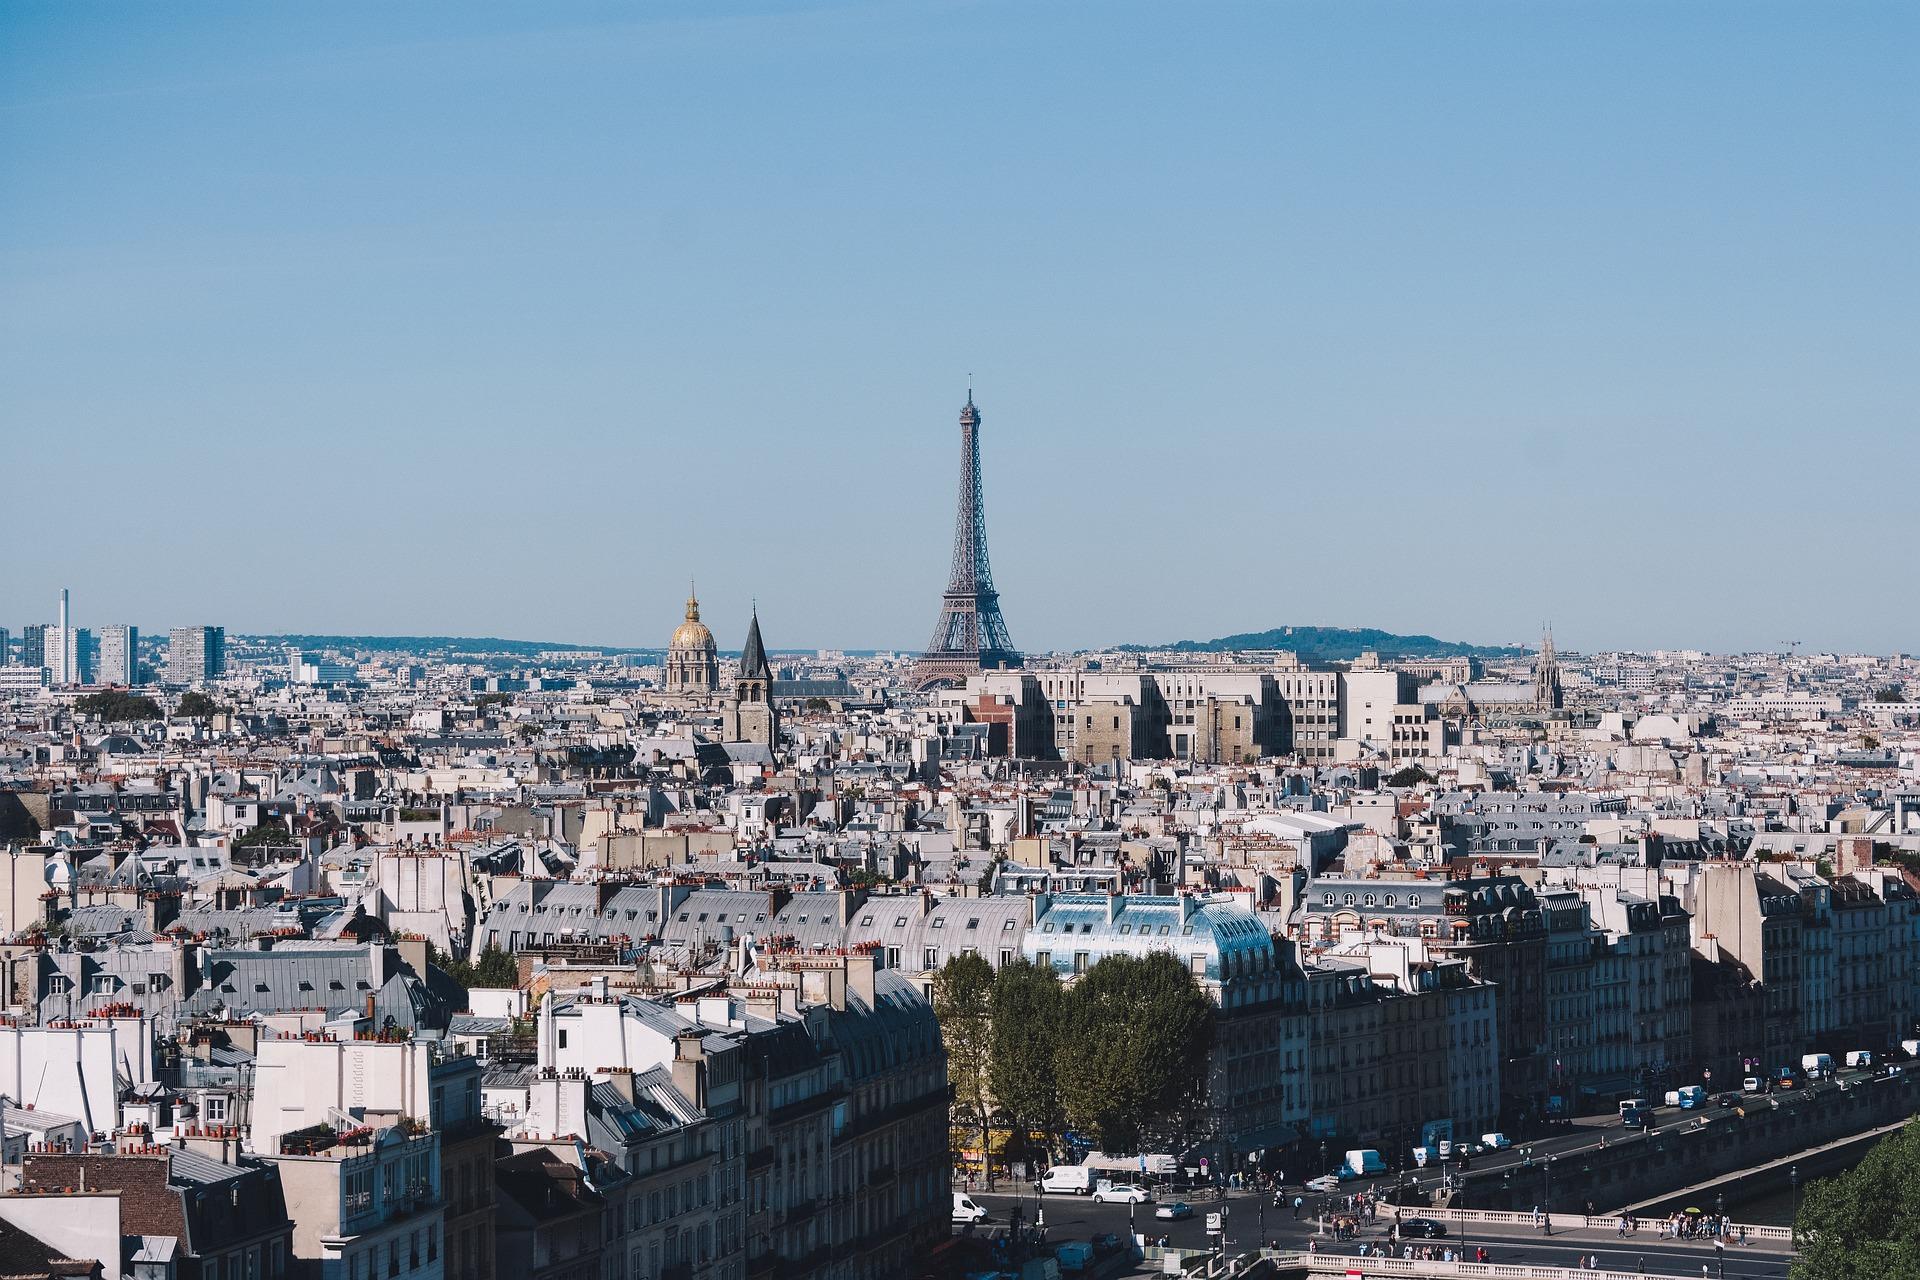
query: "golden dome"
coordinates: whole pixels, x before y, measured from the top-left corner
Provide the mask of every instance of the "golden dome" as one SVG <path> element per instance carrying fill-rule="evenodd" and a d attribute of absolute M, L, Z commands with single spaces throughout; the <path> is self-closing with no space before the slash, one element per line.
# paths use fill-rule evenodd
<path fill-rule="evenodd" d="M 699 607 L 697 598 L 690 596 L 687 602 L 685 620 L 674 632 L 669 646 L 670 650 L 694 650 L 712 654 L 718 650 L 712 633 L 700 620 Z"/>

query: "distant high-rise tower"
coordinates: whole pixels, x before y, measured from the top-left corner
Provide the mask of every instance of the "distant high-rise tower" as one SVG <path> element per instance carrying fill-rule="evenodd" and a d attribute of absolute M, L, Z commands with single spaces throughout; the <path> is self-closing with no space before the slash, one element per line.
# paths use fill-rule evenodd
<path fill-rule="evenodd" d="M 108 685 L 131 686 L 139 684 L 138 628 L 130 625 L 112 625 L 101 628 L 98 634 L 98 659 L 95 677 L 98 683 Z"/>
<path fill-rule="evenodd" d="M 29 667 L 44 667 L 46 663 L 45 639 L 48 625 L 43 623 L 26 624 L 22 629 L 19 658 L 19 665 Z"/>
<path fill-rule="evenodd" d="M 44 664 L 49 671 L 51 683 L 56 686 L 69 686 L 91 684 L 94 678 L 95 641 L 90 631 L 72 625 L 69 590 L 63 589 L 60 598 L 58 623 L 44 629 Z"/>
<path fill-rule="evenodd" d="M 960 415 L 961 439 L 961 473 L 950 578 L 931 642 L 914 669 L 914 684 L 919 688 L 960 684 L 978 670 L 1021 666 L 1021 656 L 1013 647 L 991 578 L 986 535 L 978 441 L 980 417 L 970 393 Z"/>
<path fill-rule="evenodd" d="M 171 629 L 165 680 L 167 684 L 184 686 L 200 684 L 223 676 L 226 667 L 224 627 L 196 626 Z"/>
<path fill-rule="evenodd" d="M 1544 711 L 1560 709 L 1565 704 L 1559 669 L 1551 629 L 1544 630 L 1541 652 L 1536 664 L 1534 697 L 1536 709 Z"/>

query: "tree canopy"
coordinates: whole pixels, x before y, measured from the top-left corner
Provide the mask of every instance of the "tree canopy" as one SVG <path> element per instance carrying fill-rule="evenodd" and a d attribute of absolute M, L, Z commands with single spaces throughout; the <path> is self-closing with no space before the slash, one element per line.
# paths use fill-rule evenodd
<path fill-rule="evenodd" d="M 995 975 L 987 961 L 972 952 L 955 955 L 933 978 L 933 1005 L 948 1057 L 948 1077 L 953 1090 L 955 1119 L 978 1131 L 981 1151 L 990 1151 L 990 1126 L 991 1094 L 989 1082 L 992 1046 L 991 1006 Z M 990 1161 L 987 1173 L 991 1184 Z"/>
<path fill-rule="evenodd" d="M 1790 1270 L 1791 1280 L 1920 1280 L 1920 1118 L 1915 1118 L 1899 1132 L 1878 1143 L 1855 1168 L 1837 1177 L 1813 1182 L 1806 1189 L 1794 1228 L 1799 1253 Z"/>
<path fill-rule="evenodd" d="M 153 698 L 120 690 L 106 690 L 77 698 L 73 707 L 79 715 L 96 717 L 107 722 L 117 722 L 161 719 L 162 710 Z"/>
<path fill-rule="evenodd" d="M 232 842 L 232 848 L 239 849 L 262 845 L 282 845 L 291 843 L 292 835 L 288 827 L 278 819 L 270 818 L 236 837 Z"/>
<path fill-rule="evenodd" d="M 1052 969 L 1021 959 L 999 967 L 991 997 L 991 1039 L 989 1081 L 992 1096 L 1019 1131 L 1054 1129 L 1059 1112 L 1054 1063 L 1063 999 L 1062 987 Z"/>
<path fill-rule="evenodd" d="M 181 697 L 176 705 L 174 713 L 178 718 L 205 718 L 227 710 L 202 691 L 195 690 L 188 692 Z"/>
<path fill-rule="evenodd" d="M 518 986 L 518 970 L 512 954 L 494 948 L 485 948 L 476 963 L 454 956 L 436 947 L 429 946 L 429 963 L 440 969 L 464 990 L 483 989 L 510 989 Z"/>
<path fill-rule="evenodd" d="M 955 1126 L 980 1126 L 981 1148 L 990 1150 L 990 1129 L 1004 1124 L 1020 1135 L 1058 1132 L 1063 1125 L 1081 1131 L 1112 1152 L 1136 1150 L 1163 1125 L 1180 1125 L 1205 1094 L 1204 1068 L 1214 1035 L 1213 1003 L 1181 961 L 1170 953 L 1155 952 L 1144 957 L 1110 956 L 1093 965 L 1070 986 L 1063 985 L 1052 968 L 1018 958 L 995 969 L 972 953 L 956 956 L 934 976 L 934 1006 L 948 1054 Z"/>
<path fill-rule="evenodd" d="M 1204 1066 L 1213 1035 L 1213 1005 L 1185 967 L 1170 953 L 1156 952 L 1143 957 L 1111 955 L 1090 968 L 1065 995 L 1065 1033 L 1056 1052 L 1058 1088 L 1066 1123 L 1097 1138 L 1105 1150 L 1137 1149 L 1143 1127 L 1153 1120 L 1187 1111 L 1202 1093 Z"/>

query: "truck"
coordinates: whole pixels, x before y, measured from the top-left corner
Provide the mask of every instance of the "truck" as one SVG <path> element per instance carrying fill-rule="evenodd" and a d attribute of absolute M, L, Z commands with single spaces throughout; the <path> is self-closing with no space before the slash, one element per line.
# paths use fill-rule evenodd
<path fill-rule="evenodd" d="M 1346 1151 L 1342 1168 L 1348 1177 L 1367 1177 L 1383 1174 L 1387 1171 L 1386 1163 L 1377 1149 L 1355 1149 Z"/>
<path fill-rule="evenodd" d="M 1844 1063 L 1850 1068 L 1864 1068 L 1871 1067 L 1874 1062 L 1874 1056 L 1872 1052 L 1867 1050 L 1855 1050 L 1847 1052 Z"/>
<path fill-rule="evenodd" d="M 1055 1165 L 1046 1170 L 1040 1181 L 1040 1188 L 1043 1193 L 1089 1195 L 1094 1188 L 1096 1170 L 1080 1165 Z"/>
<path fill-rule="evenodd" d="M 1823 1078 L 1833 1075 L 1833 1058 L 1827 1053 L 1813 1053 L 1802 1056 L 1800 1066 L 1812 1078 Z"/>
<path fill-rule="evenodd" d="M 1665 1105 L 1687 1109 L 1698 1109 L 1706 1103 L 1706 1092 L 1704 1087 L 1695 1085 L 1682 1087 L 1665 1093 Z"/>

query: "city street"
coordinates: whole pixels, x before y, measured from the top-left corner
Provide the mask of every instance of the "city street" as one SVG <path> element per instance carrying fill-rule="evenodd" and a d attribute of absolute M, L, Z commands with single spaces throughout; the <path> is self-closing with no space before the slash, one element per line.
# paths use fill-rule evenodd
<path fill-rule="evenodd" d="M 1471 1225 L 1464 1236 L 1450 1234 L 1444 1241 L 1420 1242 L 1488 1247 L 1491 1262 L 1536 1263 L 1574 1267 L 1581 1256 L 1599 1254 L 1602 1267 L 1668 1276 L 1698 1276 L 1704 1264 L 1714 1280 L 1721 1275 L 1711 1242 L 1662 1240 L 1654 1228 L 1645 1228 L 1623 1240 L 1610 1228 L 1556 1233 L 1551 1239 L 1524 1227 Z M 1212 1244 L 1205 1230 L 1206 1214 L 1224 1209 L 1228 1252 L 1247 1251 L 1265 1242 L 1283 1248 L 1304 1248 L 1313 1240 L 1320 1252 L 1356 1256 L 1360 1244 L 1385 1241 L 1388 1221 L 1385 1217 L 1362 1232 L 1359 1240 L 1337 1243 L 1316 1234 L 1311 1220 L 1294 1221 L 1288 1209 L 1275 1209 L 1266 1197 L 1240 1193 L 1221 1201 L 1193 1201 L 1194 1217 L 1172 1223 L 1153 1218 L 1154 1204 L 1132 1206 L 1134 1228 L 1150 1237 L 1165 1235 L 1172 1246 L 1198 1250 Z M 1053 1243 L 1111 1233 L 1125 1238 L 1129 1231 L 1129 1205 L 1099 1204 L 1078 1196 L 1046 1196 L 1041 1203 L 1048 1240 Z M 1787 1273 L 1788 1255 L 1783 1244 L 1772 1242 L 1728 1247 L 1723 1274 L 1730 1280 L 1781 1280 Z M 993 1214 L 991 1222 L 970 1230 L 976 1235 L 1006 1229 L 1012 1208 L 1020 1207 L 1023 1222 L 1032 1220 L 1036 1197 L 1027 1189 L 1018 1195 L 975 1191 L 970 1194 Z"/>
<path fill-rule="evenodd" d="M 1715 1101 L 1726 1090 L 1710 1093 L 1707 1107 L 1694 1110 L 1663 1106 L 1655 1108 L 1651 1131 L 1626 1126 L 1616 1117 L 1600 1116 L 1584 1117 L 1542 1136 L 1515 1143 L 1511 1148 L 1472 1158 L 1469 1178 L 1475 1181 L 1535 1164 L 1550 1154 L 1557 1161 L 1597 1149 L 1603 1141 L 1609 1147 L 1646 1142 L 1652 1135 L 1677 1134 L 1709 1139 L 1717 1126 L 1736 1126 L 1746 1121 L 1732 1109 L 1722 1109 Z M 1890 1077 L 1871 1070 L 1842 1070 L 1832 1079 L 1773 1094 L 1743 1095 L 1743 1106 L 1753 1115 L 1759 1108 L 1810 1106 L 1843 1089 L 1871 1088 Z M 1341 1194 L 1386 1187 L 1396 1181 L 1398 1176 L 1343 1182 Z M 1414 1184 L 1431 1189 L 1445 1176 L 1441 1168 L 1412 1169 L 1408 1175 Z M 1560 1212 L 1578 1211 L 1582 1206 L 1557 1202 L 1551 1207 Z M 1329 1167 L 1338 1163 L 1342 1153 L 1329 1150 Z M 1382 1152 L 1391 1163 L 1400 1160 L 1404 1153 Z"/>

